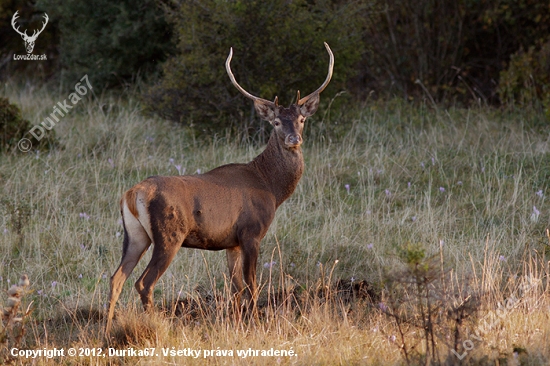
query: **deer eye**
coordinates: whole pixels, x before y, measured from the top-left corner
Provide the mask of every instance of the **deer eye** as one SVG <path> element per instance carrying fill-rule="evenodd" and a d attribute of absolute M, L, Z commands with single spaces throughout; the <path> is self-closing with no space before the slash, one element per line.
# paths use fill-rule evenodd
<path fill-rule="evenodd" d="M 274 122 L 274 126 L 278 127 L 278 125 L 279 127 L 281 123 L 279 122 L 281 121 L 276 120 Z"/>

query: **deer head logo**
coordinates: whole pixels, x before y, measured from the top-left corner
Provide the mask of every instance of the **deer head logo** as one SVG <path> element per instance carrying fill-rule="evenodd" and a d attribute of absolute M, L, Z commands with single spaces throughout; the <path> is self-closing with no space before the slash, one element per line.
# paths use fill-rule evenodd
<path fill-rule="evenodd" d="M 16 19 L 19 18 L 17 10 L 12 18 L 11 24 L 13 28 L 16 32 L 20 34 L 24 41 L 26 50 L 29 55 L 33 51 L 36 39 L 44 29 L 47 24 L 49 19 L 46 13 L 44 13 L 45 23 L 44 21 L 41 31 L 34 30 L 32 36 L 27 36 L 27 29 L 23 32 L 19 31 L 19 26 L 16 27 Z"/>

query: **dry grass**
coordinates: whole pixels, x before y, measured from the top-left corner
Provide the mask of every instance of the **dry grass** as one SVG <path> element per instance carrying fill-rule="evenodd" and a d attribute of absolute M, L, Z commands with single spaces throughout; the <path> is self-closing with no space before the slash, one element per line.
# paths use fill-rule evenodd
<path fill-rule="evenodd" d="M 549 223 L 550 137 L 528 113 L 507 114 L 485 109 L 431 111 L 394 102 L 367 105 L 359 111 L 340 116 L 319 115 L 309 121 L 304 135 L 305 173 L 295 194 L 282 206 L 262 245 L 259 267 L 263 306 L 258 318 L 236 323 L 225 290 L 225 254 L 183 249 L 158 283 L 155 293 L 159 312 L 143 315 L 133 284 L 149 259 L 144 257 L 125 287 L 118 305 L 112 344 L 116 350 L 156 348 L 157 357 L 93 357 L 37 358 L 37 364 L 194 364 L 406 364 L 402 344 L 404 338 L 411 364 L 428 363 L 424 331 L 412 319 L 419 319 L 421 300 L 413 290 L 402 299 L 387 291 L 393 273 L 407 273 L 408 263 L 399 253 L 409 244 L 420 244 L 427 258 L 437 258 L 430 271 L 445 278 L 445 287 L 437 281 L 428 286 L 462 299 L 476 295 L 471 314 L 460 325 L 459 345 L 470 339 L 473 345 L 463 364 L 547 364 L 550 360 L 549 238 L 545 235 Z M 131 99 L 101 96 L 95 101 L 83 101 L 54 128 L 63 150 L 0 156 L 1 201 L 0 244 L 0 286 L 6 289 L 24 273 L 28 273 L 34 291 L 22 300 L 34 303 L 21 349 L 64 348 L 107 348 L 102 336 L 103 315 L 108 293 L 108 279 L 120 261 L 121 244 L 118 202 L 121 192 L 149 175 L 203 172 L 225 163 L 250 161 L 263 147 L 239 144 L 230 133 L 214 136 L 209 142 L 197 141 L 179 127 L 140 115 L 140 105 Z M 6 85 L 2 93 L 21 106 L 25 117 L 37 124 L 65 94 Z M 444 335 L 436 345 L 438 363 L 459 364 L 448 345 L 455 343 L 445 314 L 457 304 L 440 298 L 435 335 Z M 492 328 L 472 340 L 484 318 L 511 297 L 518 300 Z M 238 357 L 237 350 L 293 350 L 296 356 Z M 200 357 L 164 356 L 162 350 L 202 350 Z M 216 356 L 216 351 L 233 350 L 234 356 Z M 354 292 L 344 291 L 352 284 L 365 284 Z M 391 307 L 408 298 L 407 306 Z M 204 359 L 204 350 L 213 350 L 213 355 Z M 406 289 L 404 275 L 398 291 Z"/>

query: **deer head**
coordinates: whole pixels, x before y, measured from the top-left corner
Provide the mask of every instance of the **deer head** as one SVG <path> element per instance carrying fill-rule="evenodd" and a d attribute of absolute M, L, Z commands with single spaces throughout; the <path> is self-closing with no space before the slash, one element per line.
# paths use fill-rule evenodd
<path fill-rule="evenodd" d="M 241 93 L 254 102 L 255 109 L 259 116 L 274 126 L 275 132 L 284 142 L 286 148 L 292 148 L 299 147 L 302 142 L 302 136 L 303 124 L 306 118 L 314 114 L 319 106 L 319 95 L 326 87 L 329 83 L 333 74 L 334 58 L 333 54 L 327 43 L 324 43 L 330 58 L 327 77 L 323 83 L 317 90 L 303 98 L 300 98 L 300 92 L 297 91 L 296 103 L 287 108 L 278 105 L 278 99 L 276 96 L 273 102 L 268 100 L 257 97 L 248 92 L 238 84 L 231 70 L 230 65 L 233 53 L 232 47 L 226 62 L 226 70 L 233 84 Z"/>
<path fill-rule="evenodd" d="M 16 20 L 19 16 L 18 15 L 18 11 L 16 11 L 12 18 L 11 24 L 14 30 L 21 35 L 22 39 L 24 40 L 25 46 L 27 53 L 32 53 L 34 48 L 35 42 L 38 36 L 44 29 L 47 24 L 49 19 L 46 13 L 44 13 L 45 23 L 44 21 L 41 31 L 34 30 L 32 36 L 27 36 L 27 30 L 24 32 L 19 31 L 19 27 L 16 27 Z"/>

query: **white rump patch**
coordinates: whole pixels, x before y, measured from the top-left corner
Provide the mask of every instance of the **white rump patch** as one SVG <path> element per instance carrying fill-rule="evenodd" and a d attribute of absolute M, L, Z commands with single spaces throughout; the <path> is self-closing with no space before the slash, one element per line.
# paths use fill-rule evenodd
<path fill-rule="evenodd" d="M 146 234 L 148 236 L 149 242 L 153 242 L 153 239 L 150 222 L 150 218 L 145 204 L 145 200 L 141 192 L 137 192 L 137 197 L 136 208 L 138 212 L 138 217 L 134 217 L 134 216 L 130 211 L 127 204 L 126 199 L 124 199 L 123 206 L 123 210 L 124 223 L 128 232 L 131 237 L 137 235 L 141 235 L 138 233 Z"/>

